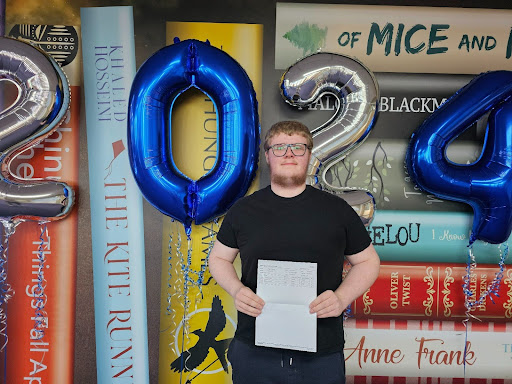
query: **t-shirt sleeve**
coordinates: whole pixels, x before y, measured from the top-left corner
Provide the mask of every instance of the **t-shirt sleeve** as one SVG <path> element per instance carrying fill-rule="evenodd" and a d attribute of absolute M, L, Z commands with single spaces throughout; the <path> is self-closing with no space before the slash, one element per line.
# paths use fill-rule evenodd
<path fill-rule="evenodd" d="M 368 247 L 371 243 L 371 239 L 362 221 L 352 207 L 348 203 L 346 204 L 347 230 L 347 239 L 346 244 L 345 255 L 352 255 L 362 251 Z"/>
<path fill-rule="evenodd" d="M 235 217 L 234 206 L 227 212 L 217 235 L 217 240 L 222 243 L 222 244 L 231 248 L 239 248 L 236 237 L 235 227 L 234 220 L 235 222 Z"/>

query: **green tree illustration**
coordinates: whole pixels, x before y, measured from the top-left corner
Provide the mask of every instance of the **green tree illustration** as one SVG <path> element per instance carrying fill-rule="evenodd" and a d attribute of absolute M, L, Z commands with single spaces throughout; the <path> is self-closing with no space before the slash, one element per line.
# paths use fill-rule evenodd
<path fill-rule="evenodd" d="M 310 25 L 309 23 L 305 21 L 299 24 L 298 24 L 292 29 L 282 36 L 288 40 L 296 47 L 303 50 L 303 55 L 316 52 L 321 48 L 325 46 L 325 42 L 328 28 L 321 29 L 315 24 Z"/>

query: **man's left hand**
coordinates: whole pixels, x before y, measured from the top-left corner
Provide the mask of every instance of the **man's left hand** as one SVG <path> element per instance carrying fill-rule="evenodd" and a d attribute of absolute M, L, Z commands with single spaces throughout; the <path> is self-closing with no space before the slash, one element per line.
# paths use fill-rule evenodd
<path fill-rule="evenodd" d="M 321 294 L 314 300 L 311 303 L 309 307 L 310 309 L 310 313 L 316 313 L 318 318 L 336 317 L 340 316 L 344 309 L 340 299 L 333 290 L 327 290 Z"/>

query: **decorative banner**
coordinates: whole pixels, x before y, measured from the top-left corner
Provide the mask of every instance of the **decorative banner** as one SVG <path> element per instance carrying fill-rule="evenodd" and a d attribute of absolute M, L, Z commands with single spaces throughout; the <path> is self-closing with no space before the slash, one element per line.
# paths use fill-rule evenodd
<path fill-rule="evenodd" d="M 165 218 L 163 227 L 162 252 L 162 294 L 160 328 L 159 383 L 184 383 L 188 380 L 194 384 L 207 383 L 231 383 L 231 367 L 225 359 L 225 354 L 236 327 L 236 310 L 232 299 L 212 278 L 207 267 L 208 256 L 216 236 L 221 220 L 191 226 L 191 240 L 189 244 L 182 223 Z M 172 124 L 172 147 L 173 159 L 179 170 L 189 177 L 197 180 L 214 166 L 217 155 L 217 112 L 211 99 L 198 90 L 189 90 L 180 96 L 173 107 Z M 240 63 L 251 79 L 257 95 L 261 98 L 262 49 L 263 27 L 259 25 L 168 22 L 167 27 L 167 43 L 171 44 L 176 36 L 181 40 L 193 38 L 202 41 L 209 40 L 212 45 L 223 50 Z M 200 342 L 202 333 L 212 329 L 217 333 L 215 337 L 217 348 L 205 346 Z M 256 179 L 249 193 L 253 192 L 258 183 Z"/>
<path fill-rule="evenodd" d="M 511 69 L 512 43 L 512 10 L 503 10 L 436 7 L 344 5 L 332 4 L 310 4 L 278 3 L 276 13 L 275 68 L 284 69 L 300 58 L 320 50 L 327 52 L 340 53 L 358 58 L 374 72 L 435 73 L 477 74 L 488 70 Z"/>
<path fill-rule="evenodd" d="M 41 224 L 29 221 L 18 226 L 16 232 L 9 239 L 9 251 L 8 279 L 15 294 L 5 308 L 9 314 L 7 331 L 8 343 L 0 358 L 0 377 L 9 377 L 9 382 L 73 383 L 75 320 L 76 270 L 78 220 L 77 208 L 64 220 Z M 77 27 L 60 26 L 68 32 L 60 37 L 74 36 L 75 53 L 72 59 L 62 65 L 71 86 L 71 105 L 64 121 L 54 133 L 37 145 L 19 154 L 10 164 L 10 170 L 16 177 L 29 180 L 45 178 L 68 183 L 76 191 L 78 187 L 78 174 L 81 77 L 80 51 Z M 56 26 L 16 25 L 10 31 L 10 35 L 31 40 L 29 36 L 20 36 L 15 32 L 21 29 L 51 29 Z"/>
<path fill-rule="evenodd" d="M 430 383 L 462 383 L 474 378 L 493 379 L 491 383 L 512 384 L 512 372 L 510 368 L 512 340 L 510 336 L 512 331 L 512 323 L 487 323 L 469 322 L 467 334 L 463 322 L 441 321 L 393 321 L 350 320 L 345 322 L 346 338 L 344 350 L 346 363 L 347 383 L 388 383 L 388 376 L 400 376 L 403 381 L 389 381 L 389 383 L 427 383 L 427 381 L 415 381 L 414 378 L 431 378 Z M 385 376 L 380 381 L 362 380 L 356 376 L 364 376 L 368 379 L 378 376 Z M 460 381 L 450 379 L 458 377 Z M 467 349 L 464 355 L 464 345 Z"/>
<path fill-rule="evenodd" d="M 98 383 L 149 383 L 145 272 L 144 233 L 141 195 L 131 173 L 126 147 L 127 139 L 127 110 L 129 93 L 135 72 L 133 17 L 132 7 L 107 7 L 103 8 L 81 8 L 82 24 L 84 79 L 86 107 L 92 230 L 97 369 Z"/>

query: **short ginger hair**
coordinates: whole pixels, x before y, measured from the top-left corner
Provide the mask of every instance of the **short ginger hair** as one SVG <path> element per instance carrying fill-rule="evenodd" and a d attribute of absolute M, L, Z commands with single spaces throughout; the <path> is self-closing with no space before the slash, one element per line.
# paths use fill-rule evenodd
<path fill-rule="evenodd" d="M 273 137 L 281 133 L 286 134 L 290 136 L 296 134 L 304 137 L 307 141 L 307 146 L 310 151 L 313 147 L 313 138 L 311 133 L 308 127 L 304 124 L 298 121 L 282 121 L 276 123 L 272 125 L 270 129 L 266 132 L 264 140 L 264 150 L 267 151 L 270 147 L 270 142 Z"/>

